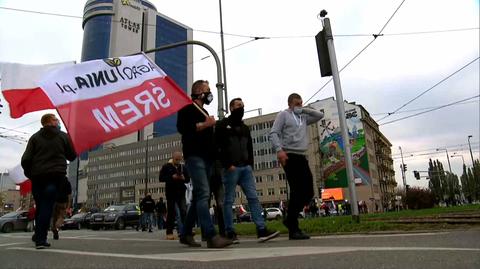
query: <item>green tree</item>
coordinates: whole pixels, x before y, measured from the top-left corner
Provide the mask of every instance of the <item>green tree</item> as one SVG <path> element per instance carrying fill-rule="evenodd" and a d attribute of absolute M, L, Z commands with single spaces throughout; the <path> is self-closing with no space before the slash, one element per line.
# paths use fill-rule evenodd
<path fill-rule="evenodd" d="M 444 202 L 444 196 L 445 174 L 443 170 L 443 166 L 438 160 L 433 162 L 430 158 L 429 163 L 429 167 L 428 172 L 430 181 L 429 182 L 429 187 L 433 194 L 435 201 L 436 205 L 437 204 L 441 202 Z"/>

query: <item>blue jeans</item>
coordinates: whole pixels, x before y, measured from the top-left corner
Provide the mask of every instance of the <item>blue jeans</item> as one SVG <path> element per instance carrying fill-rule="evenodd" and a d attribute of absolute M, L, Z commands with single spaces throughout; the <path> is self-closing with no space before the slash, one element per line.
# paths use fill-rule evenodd
<path fill-rule="evenodd" d="M 32 192 L 36 204 L 35 225 L 35 231 L 36 243 L 45 243 L 47 240 L 47 236 L 50 223 L 57 194 L 57 184 L 53 181 L 45 181 L 49 179 L 42 178 L 32 181 Z"/>
<path fill-rule="evenodd" d="M 209 239 L 216 235 L 216 232 L 209 213 L 209 204 L 210 194 L 209 179 L 212 173 L 213 162 L 210 160 L 195 156 L 190 156 L 185 161 L 185 165 L 190 176 L 193 188 L 193 199 L 189 209 L 187 215 L 181 234 L 182 236 L 191 235 L 197 216 L 201 227 L 202 232 L 204 232 L 207 239 Z"/>
<path fill-rule="evenodd" d="M 153 219 L 153 214 L 155 213 L 151 212 L 145 212 L 143 213 L 144 217 L 144 221 L 145 221 L 144 223 L 147 229 L 148 228 L 150 230 L 152 229 Z"/>
<path fill-rule="evenodd" d="M 262 216 L 261 217 L 262 208 L 258 199 L 256 191 L 256 186 L 251 166 L 247 165 L 248 166 L 237 167 L 232 171 L 224 171 L 223 181 L 225 190 L 224 211 L 225 229 L 227 233 L 234 232 L 232 206 L 235 199 L 235 189 L 238 184 L 247 198 L 253 221 L 256 225 L 257 231 L 265 229 L 265 222 Z"/>

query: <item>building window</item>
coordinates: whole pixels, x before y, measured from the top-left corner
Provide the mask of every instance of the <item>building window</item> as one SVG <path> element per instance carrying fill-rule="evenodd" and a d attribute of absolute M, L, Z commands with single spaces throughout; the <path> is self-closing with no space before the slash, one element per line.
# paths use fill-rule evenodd
<path fill-rule="evenodd" d="M 273 175 L 267 175 L 267 182 L 273 182 L 274 180 L 274 179 Z"/>
<path fill-rule="evenodd" d="M 255 176 L 256 183 L 261 183 L 262 181 L 262 176 Z"/>
<path fill-rule="evenodd" d="M 282 195 L 286 195 L 287 194 L 287 190 L 286 187 L 281 187 L 280 190 L 280 194 Z"/>
<path fill-rule="evenodd" d="M 275 191 L 274 188 L 268 188 L 268 195 L 270 196 L 275 195 Z"/>
<path fill-rule="evenodd" d="M 258 198 L 259 197 L 263 196 L 263 190 L 261 189 L 257 190 L 256 190 Z"/>

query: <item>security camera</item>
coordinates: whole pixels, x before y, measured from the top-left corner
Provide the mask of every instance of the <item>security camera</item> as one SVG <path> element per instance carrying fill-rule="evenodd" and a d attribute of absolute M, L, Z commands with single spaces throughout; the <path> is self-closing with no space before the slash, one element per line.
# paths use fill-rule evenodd
<path fill-rule="evenodd" d="M 326 10 L 321 10 L 319 16 L 322 18 L 326 18 L 324 17 L 328 14 Z"/>

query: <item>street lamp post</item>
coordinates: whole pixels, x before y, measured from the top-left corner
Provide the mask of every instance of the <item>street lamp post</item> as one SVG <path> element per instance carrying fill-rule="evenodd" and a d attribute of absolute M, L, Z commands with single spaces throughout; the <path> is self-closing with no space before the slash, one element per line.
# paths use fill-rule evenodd
<path fill-rule="evenodd" d="M 147 195 L 148 191 L 148 156 L 148 152 L 149 150 L 148 145 L 149 137 L 154 137 L 154 136 L 159 133 L 154 132 L 151 134 L 147 135 L 146 140 L 145 158 L 145 190 L 144 192 L 145 196 Z"/>
<path fill-rule="evenodd" d="M 436 151 L 443 150 L 445 150 L 446 154 L 449 167 L 449 172 L 452 174 L 451 166 L 449 158 L 448 150 L 445 148 L 441 149 L 436 149 Z"/>
<path fill-rule="evenodd" d="M 469 135 L 468 138 L 469 149 L 471 157 L 472 165 L 472 170 L 474 167 L 474 160 L 472 151 L 470 142 L 470 138 L 474 137 L 471 135 Z"/>
<path fill-rule="evenodd" d="M 461 157 L 462 158 L 463 166 L 465 166 L 465 163 L 463 155 L 454 155 L 457 153 L 453 153 L 455 154 L 451 156 L 452 158 L 457 157 Z"/>

